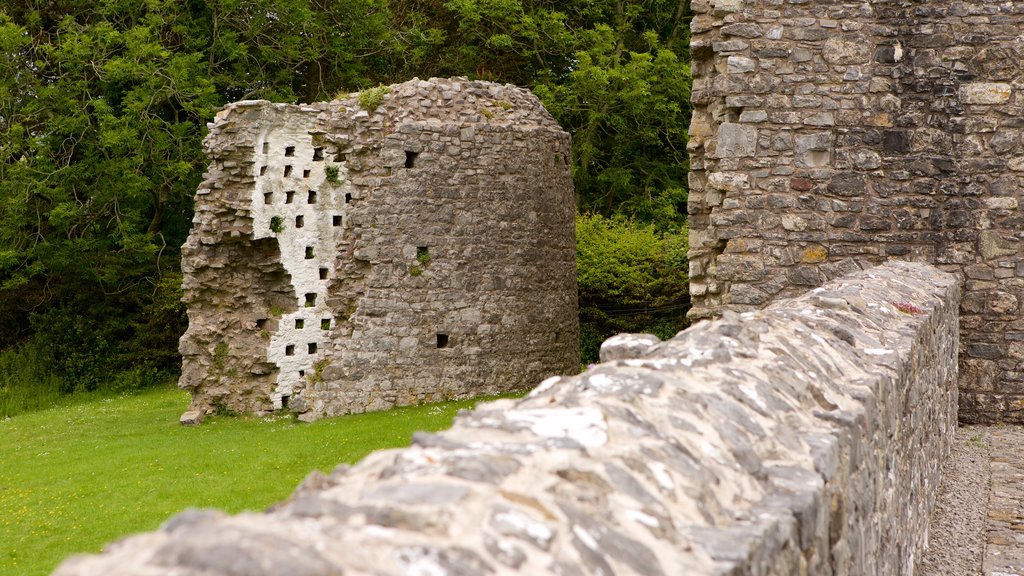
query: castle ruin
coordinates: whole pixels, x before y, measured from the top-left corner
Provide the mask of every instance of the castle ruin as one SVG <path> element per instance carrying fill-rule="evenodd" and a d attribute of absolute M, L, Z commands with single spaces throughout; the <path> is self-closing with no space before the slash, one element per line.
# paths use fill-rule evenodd
<path fill-rule="evenodd" d="M 229 105 L 218 114 L 204 145 L 212 163 L 196 196 L 194 227 L 183 249 L 184 288 L 190 326 L 179 344 L 184 362 L 179 386 L 192 393 L 192 404 L 183 421 L 193 422 L 214 411 L 262 413 L 289 408 L 305 419 L 523 389 L 548 376 L 578 370 L 578 336 L 575 267 L 574 206 L 568 137 L 531 93 L 511 86 L 459 79 L 412 81 L 341 100 L 304 105 L 249 101 Z"/>
<path fill-rule="evenodd" d="M 696 0 L 692 3 L 693 119 L 690 134 L 690 270 L 693 319 L 707 318 L 726 310 L 751 310 L 850 272 L 891 258 L 929 262 L 965 278 L 965 292 L 960 311 L 960 419 L 965 422 L 1024 421 L 1024 253 L 1021 249 L 1024 221 L 1020 203 L 1024 161 L 1021 132 L 1024 127 L 1024 3 L 971 1 L 941 2 L 757 2 L 738 0 Z"/>

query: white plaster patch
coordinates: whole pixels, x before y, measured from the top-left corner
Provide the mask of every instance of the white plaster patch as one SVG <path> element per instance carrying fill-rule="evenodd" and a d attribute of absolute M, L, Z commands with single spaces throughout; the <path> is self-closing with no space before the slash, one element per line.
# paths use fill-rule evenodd
<path fill-rule="evenodd" d="M 291 121 L 287 126 L 271 124 L 257 142 L 253 165 L 255 184 L 250 200 L 254 239 L 276 238 L 280 249 L 282 265 L 291 277 L 297 311 L 284 315 L 269 309 L 262 321 L 277 316 L 277 329 L 269 334 L 267 360 L 279 368 L 275 389 L 270 396 L 276 409 L 283 408 L 283 398 L 290 396 L 298 384 L 315 373 L 315 364 L 323 357 L 335 319 L 326 304 L 327 287 L 335 272 L 333 265 L 338 236 L 343 232 L 342 221 L 346 195 L 352 192 L 346 164 L 335 160 L 336 149 L 326 146 L 315 146 L 308 130 L 315 118 L 311 113 Z"/>
<path fill-rule="evenodd" d="M 534 409 L 509 411 L 505 416 L 508 421 L 524 425 L 538 436 L 550 438 L 568 438 L 574 440 L 587 447 L 598 447 L 607 443 L 607 426 L 602 413 L 596 408 L 575 408 Z"/>

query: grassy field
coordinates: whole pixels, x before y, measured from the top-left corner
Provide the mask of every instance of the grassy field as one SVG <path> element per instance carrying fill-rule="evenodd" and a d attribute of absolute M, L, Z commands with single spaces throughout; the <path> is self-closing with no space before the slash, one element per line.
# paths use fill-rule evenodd
<path fill-rule="evenodd" d="M 188 507 L 216 507 L 232 512 L 261 509 L 286 497 L 312 469 L 329 471 L 342 462 L 353 463 L 373 450 L 408 445 L 413 431 L 447 429 L 458 409 L 472 406 L 472 401 L 414 407 L 299 424 L 288 417 L 266 418 L 213 418 L 198 427 L 181 427 L 176 420 L 188 403 L 187 395 L 175 389 L 162 388 L 133 396 L 103 399 L 0 419 L 0 576 L 48 574 L 69 554 L 98 551 L 104 543 L 131 533 L 154 529 L 172 515 Z"/>

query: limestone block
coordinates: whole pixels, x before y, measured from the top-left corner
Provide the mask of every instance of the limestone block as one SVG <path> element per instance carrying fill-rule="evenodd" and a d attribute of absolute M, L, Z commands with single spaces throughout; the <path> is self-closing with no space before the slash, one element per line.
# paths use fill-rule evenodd
<path fill-rule="evenodd" d="M 719 158 L 752 157 L 756 154 L 758 131 L 755 127 L 732 123 L 722 123 L 719 127 L 717 133 L 717 144 L 716 153 Z"/>
<path fill-rule="evenodd" d="M 822 48 L 822 56 L 826 62 L 836 65 L 866 64 L 870 61 L 872 54 L 873 46 L 862 39 L 851 40 L 832 37 L 828 39 L 824 44 Z"/>
<path fill-rule="evenodd" d="M 975 82 L 962 85 L 959 90 L 959 95 L 962 102 L 966 104 L 990 105 L 997 104 L 1003 104 L 1009 101 L 1013 93 L 1012 85 L 1004 83 Z"/>

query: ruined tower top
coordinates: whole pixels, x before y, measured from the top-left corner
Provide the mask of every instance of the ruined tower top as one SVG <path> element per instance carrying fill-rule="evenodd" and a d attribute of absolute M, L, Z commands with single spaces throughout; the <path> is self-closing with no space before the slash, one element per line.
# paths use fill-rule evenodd
<path fill-rule="evenodd" d="M 192 418 L 220 409 L 243 412 L 291 409 L 303 419 L 524 388 L 551 374 L 578 367 L 574 240 L 574 210 L 568 138 L 533 95 L 516 87 L 461 79 L 431 79 L 375 89 L 334 101 L 299 106 L 251 100 L 230 105 L 218 114 L 205 144 L 212 165 L 197 194 L 194 228 L 183 250 L 184 287 L 190 325 L 180 344 L 184 360 L 180 386 L 193 393 Z"/>

